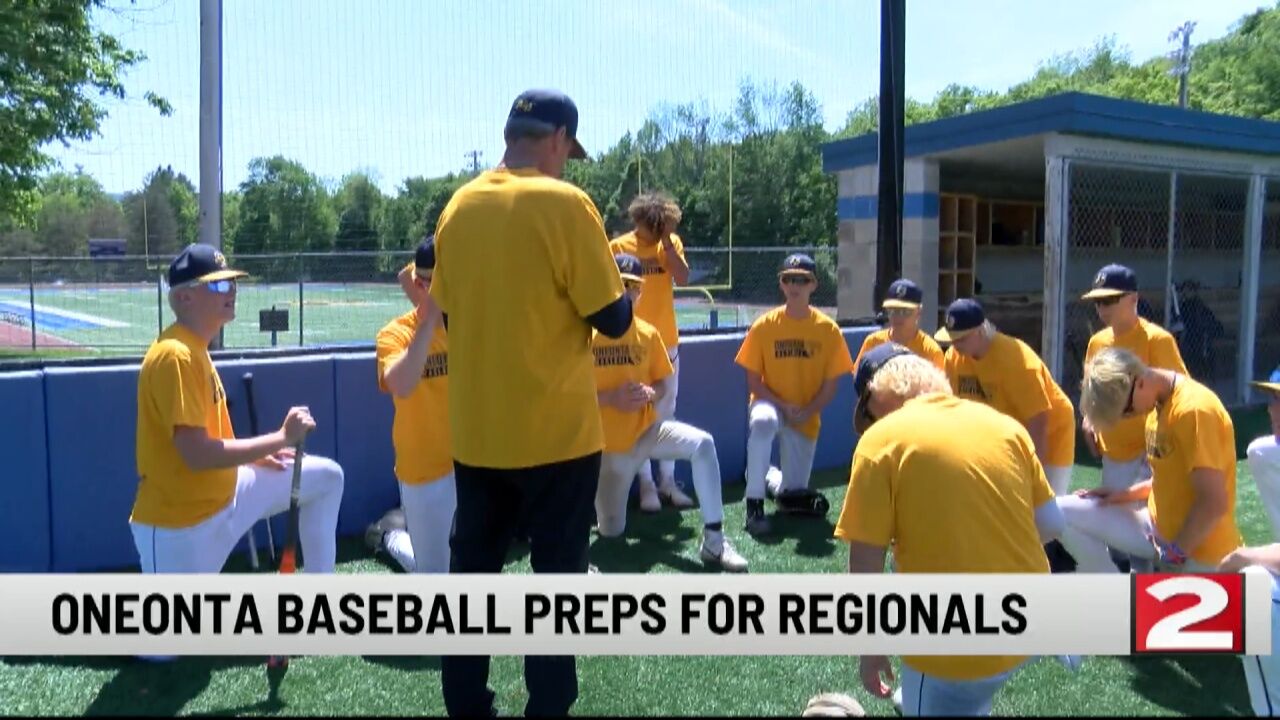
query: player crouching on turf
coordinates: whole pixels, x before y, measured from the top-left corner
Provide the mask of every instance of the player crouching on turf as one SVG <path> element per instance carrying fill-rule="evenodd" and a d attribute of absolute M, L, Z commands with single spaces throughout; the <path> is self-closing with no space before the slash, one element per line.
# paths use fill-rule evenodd
<path fill-rule="evenodd" d="M 407 292 L 415 308 L 392 320 L 378 332 L 376 343 L 379 388 L 392 396 L 395 411 L 392 435 L 402 510 L 393 510 L 366 531 L 366 542 L 376 550 L 385 548 L 406 572 L 447 573 L 450 567 L 450 536 L 457 504 L 448 419 L 448 365 L 447 334 L 440 311 L 429 293 L 435 262 L 434 237 L 428 237 L 416 250 Z"/>
<path fill-rule="evenodd" d="M 255 438 L 236 439 L 230 421 L 224 387 L 207 351 L 210 343 L 235 316 L 236 280 L 247 273 L 228 269 L 223 255 L 210 245 L 189 244 L 168 268 L 169 301 L 176 319 L 152 344 L 143 359 L 138 382 L 137 461 L 140 480 L 130 522 L 143 573 L 219 573 L 234 546 L 257 521 L 289 510 L 294 448 L 316 425 L 307 407 L 291 407 L 280 429 Z M 303 461 L 300 494 L 299 538 L 307 573 L 331 573 L 336 562 L 336 526 L 345 482 L 342 468 L 330 459 L 307 453 Z"/>
<path fill-rule="evenodd" d="M 763 509 L 767 484 L 780 512 L 824 517 L 830 506 L 824 495 L 808 488 L 823 409 L 833 398 L 841 378 L 853 370 L 853 361 L 840 328 L 830 317 L 809 305 L 811 296 L 817 286 L 816 263 L 804 254 L 787 256 L 779 273 L 780 286 L 787 302 L 758 318 L 750 328 L 734 361 L 746 370 L 750 395 L 746 479 L 747 531 L 753 535 L 767 535 L 773 528 Z M 771 472 L 770 459 L 774 437 L 779 439 L 781 473 Z"/>
<path fill-rule="evenodd" d="M 1124 490 L 1101 487 L 1058 499 L 1068 524 L 1061 541 L 1077 562 L 1078 572 L 1119 572 L 1109 555 L 1108 547 L 1173 568 L 1203 571 L 1214 569 L 1233 550 L 1243 544 L 1234 517 L 1236 490 L 1236 451 L 1232 421 L 1217 395 L 1192 378 L 1169 370 L 1149 367 L 1130 351 L 1112 347 L 1099 352 L 1086 364 L 1081 396 L 1081 410 L 1092 427 L 1104 433 L 1122 419 L 1132 416 L 1145 417 L 1146 454 L 1152 469 L 1152 479 Z M 1145 501 L 1145 507 L 1133 507 L 1135 501 Z"/>
<path fill-rule="evenodd" d="M 1247 448 L 1247 461 L 1259 493 L 1268 514 L 1273 533 L 1273 538 L 1280 540 L 1280 367 L 1270 374 L 1268 382 L 1251 382 L 1253 386 L 1263 391 L 1268 403 L 1267 407 L 1271 426 L 1271 432 L 1253 440 Z"/>
<path fill-rule="evenodd" d="M 1222 572 L 1240 572 L 1265 574 L 1271 585 L 1272 595 L 1271 618 L 1272 654 L 1264 656 L 1241 656 L 1248 691 L 1255 716 L 1280 716 L 1280 652 L 1274 652 L 1280 645 L 1280 542 L 1259 546 L 1238 548 L 1227 555 L 1217 569 Z"/>
<path fill-rule="evenodd" d="M 1048 573 L 1050 569 L 1042 547 L 1062 531 L 1064 521 L 1025 427 L 987 405 L 954 396 L 944 373 L 905 347 L 886 343 L 867 352 L 856 373 L 854 423 L 861 436 L 854 452 L 848 489 L 834 535 L 849 543 L 849 573 L 883 573 L 887 548 L 894 542 L 897 573 Z M 905 716 L 989 715 L 994 695 L 1028 658 L 1021 656 L 904 656 L 898 703 Z M 875 697 L 888 698 L 893 674 L 888 657 L 863 656 L 859 666 L 863 687 Z M 1079 662 L 1073 655 L 1058 658 L 1073 669 Z"/>
<path fill-rule="evenodd" d="M 595 503 L 600 536 L 617 537 L 625 530 L 628 494 L 639 466 L 653 458 L 661 460 L 685 460 L 691 463 L 693 482 L 704 524 L 701 557 L 706 563 L 717 563 L 726 570 L 738 572 L 747 570 L 747 563 L 723 535 L 722 524 L 721 474 L 713 438 L 708 433 L 684 423 L 659 417 L 656 406 L 670 389 L 674 371 L 657 329 L 637 316 L 628 331 L 616 340 L 593 330 L 592 345 L 605 445 Z M 639 301 L 643 281 L 640 260 L 629 253 L 614 256 L 626 290 L 633 305 Z"/>

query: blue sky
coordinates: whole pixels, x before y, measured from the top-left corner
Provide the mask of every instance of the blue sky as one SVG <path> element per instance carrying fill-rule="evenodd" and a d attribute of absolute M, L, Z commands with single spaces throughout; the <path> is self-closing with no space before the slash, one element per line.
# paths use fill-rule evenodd
<path fill-rule="evenodd" d="M 838 128 L 851 108 L 878 91 L 879 0 L 223 0 L 223 186 L 231 189 L 244 179 L 250 158 L 279 153 L 296 160 L 331 183 L 353 170 L 369 171 L 389 194 L 408 176 L 441 174 L 465 167 L 470 150 L 480 150 L 482 164 L 496 165 L 502 154 L 501 125 L 513 97 L 528 86 L 558 87 L 573 96 L 581 111 L 580 137 L 590 153 L 602 152 L 628 130 L 634 131 L 660 103 L 705 102 L 715 111 L 730 110 L 741 78 L 782 85 L 797 79 L 816 94 L 829 128 Z M 1270 3 L 1263 0 L 907 0 L 906 82 L 909 95 L 926 100 L 951 81 L 1000 91 L 1028 76 L 1042 59 L 1090 46 L 1103 36 L 1113 36 L 1139 60 L 1172 50 L 1169 33 L 1187 19 L 1197 21 L 1194 42 L 1222 36 L 1241 15 Z M 171 165 L 199 184 L 199 0 L 139 0 L 98 16 L 100 24 L 149 58 L 125 78 L 133 99 L 111 103 L 100 139 L 50 149 L 69 171 L 80 165 L 113 193 L 137 188 L 156 165 Z M 139 99 L 149 89 L 169 99 L 176 111 L 165 119 Z"/>

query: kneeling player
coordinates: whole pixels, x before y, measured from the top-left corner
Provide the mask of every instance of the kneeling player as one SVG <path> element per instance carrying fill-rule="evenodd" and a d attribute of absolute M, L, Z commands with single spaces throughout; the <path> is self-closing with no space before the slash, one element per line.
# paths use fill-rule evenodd
<path fill-rule="evenodd" d="M 1124 490 L 1101 487 L 1057 499 L 1068 524 L 1061 541 L 1077 562 L 1079 572 L 1117 572 L 1107 547 L 1170 566 L 1196 570 L 1211 570 L 1242 542 L 1234 517 L 1236 493 L 1236 451 L 1232 421 L 1220 400 L 1211 390 L 1189 377 L 1169 370 L 1148 367 L 1135 354 L 1117 347 L 1098 352 L 1087 364 L 1081 395 L 1081 410 L 1092 427 L 1103 433 L 1127 416 L 1145 417 L 1146 453 L 1152 469 L 1152 479 Z M 1137 501 L 1145 501 L 1145 507 L 1134 508 Z"/>
<path fill-rule="evenodd" d="M 605 446 L 595 504 L 600 535 L 613 538 L 624 532 L 629 491 L 640 465 L 652 458 L 663 460 L 685 460 L 690 461 L 694 486 L 705 526 L 700 555 L 705 562 L 718 564 L 730 571 L 746 571 L 747 563 L 723 535 L 722 524 L 721 474 L 713 438 L 706 432 L 675 420 L 661 420 L 655 406 L 669 390 L 674 371 L 660 336 L 654 327 L 636 316 L 630 329 L 616 340 L 594 331 L 592 343 L 598 392 L 605 438 Z M 632 304 L 640 299 L 642 280 L 640 259 L 626 253 L 614 256 Z"/>
<path fill-rule="evenodd" d="M 416 250 L 410 285 L 406 290 L 416 307 L 387 324 L 377 335 L 378 378 L 380 389 L 391 394 L 394 404 L 393 440 L 402 511 L 393 510 L 366 532 L 366 541 L 376 549 L 385 548 L 407 572 L 447 573 L 450 565 L 450 538 L 456 502 L 448 418 L 447 336 L 441 314 L 428 292 L 435 263 L 434 238 L 428 238 Z"/>
<path fill-rule="evenodd" d="M 255 438 L 235 439 L 229 416 L 224 388 L 207 349 L 212 340 L 235 317 L 236 279 L 247 274 L 227 268 L 223 255 L 210 245 L 191 244 L 178 255 L 168 269 L 169 301 L 176 319 L 152 344 L 143 359 L 138 380 L 137 459 L 140 480 L 130 522 L 143 573 L 219 573 L 234 546 L 258 521 L 289 510 L 294 448 L 316 425 L 307 407 L 291 407 L 280 429 Z M 333 573 L 336 559 L 336 526 L 345 482 L 342 468 L 332 460 L 307 453 L 302 461 L 298 539 L 308 573 Z"/>
<path fill-rule="evenodd" d="M 1280 541 L 1280 367 L 1271 374 L 1268 382 L 1251 382 L 1253 386 L 1263 391 L 1268 402 L 1267 408 L 1270 420 L 1271 432 L 1253 440 L 1247 448 L 1247 459 L 1251 473 L 1270 520 L 1274 539 Z"/>
<path fill-rule="evenodd" d="M 944 373 L 903 346 L 885 343 L 866 353 L 855 376 L 855 427 L 861 435 L 854 453 L 849 484 L 834 536 L 849 543 L 848 570 L 852 573 L 883 573 L 887 548 L 896 541 L 895 558 L 899 573 L 1048 573 L 1050 569 L 1041 547 L 1060 533 L 1064 522 L 1027 430 L 1016 421 L 986 405 L 954 396 Z M 990 714 L 993 696 L 1028 658 L 1021 656 L 950 657 L 908 656 L 903 658 L 899 706 L 906 716 L 958 716 Z M 863 656 L 860 661 L 861 680 L 868 693 L 885 699 L 890 695 L 891 665 L 885 656 Z M 1077 665 L 1074 657 L 1062 657 L 1069 668 Z"/>
<path fill-rule="evenodd" d="M 1240 547 L 1227 555 L 1217 569 L 1222 572 L 1242 572 L 1262 574 L 1268 578 L 1272 592 L 1271 618 L 1272 654 L 1264 656 L 1253 656 L 1245 655 L 1241 657 L 1252 707 L 1256 716 L 1280 716 L 1280 652 L 1275 652 L 1275 648 L 1280 647 L 1280 542 L 1266 545 L 1251 547 Z"/>
<path fill-rule="evenodd" d="M 824 516 L 830 506 L 824 495 L 808 488 L 821 422 L 821 412 L 834 396 L 841 377 L 853 371 L 853 360 L 839 326 L 828 316 L 810 305 L 811 296 L 817 286 L 816 263 L 804 254 L 793 254 L 785 260 L 778 277 L 786 302 L 753 322 L 734 361 L 746 370 L 750 395 L 746 477 L 747 531 L 755 536 L 770 533 L 771 524 L 763 509 L 767 483 L 774 495 L 780 512 Z M 781 473 L 772 473 L 769 464 L 774 438 L 778 437 Z"/>

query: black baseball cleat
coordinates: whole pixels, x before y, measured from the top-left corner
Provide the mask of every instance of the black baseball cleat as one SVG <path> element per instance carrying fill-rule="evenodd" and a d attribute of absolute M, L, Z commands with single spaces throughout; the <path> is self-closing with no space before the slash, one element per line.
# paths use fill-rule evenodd
<path fill-rule="evenodd" d="M 822 517 L 826 515 L 830 508 L 829 502 L 823 494 L 809 489 L 789 490 L 780 492 L 775 498 L 775 503 L 780 513 L 791 515 L 814 517 Z"/>

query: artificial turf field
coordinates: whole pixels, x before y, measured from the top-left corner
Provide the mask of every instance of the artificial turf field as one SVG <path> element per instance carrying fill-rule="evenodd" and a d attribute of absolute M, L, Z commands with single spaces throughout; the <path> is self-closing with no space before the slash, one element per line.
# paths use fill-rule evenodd
<path fill-rule="evenodd" d="M 113 658 L 0 658 L 0 715 L 336 715 L 443 716 L 438 659 L 425 657 L 295 657 L 275 697 L 270 694 L 263 658 L 182 658 L 166 666 Z M 843 691 L 858 697 L 870 715 L 894 715 L 892 703 L 873 699 L 861 690 L 854 659 L 813 657 L 579 657 L 580 696 L 574 715 L 689 716 L 798 716 L 809 698 L 822 691 Z M 1252 714 L 1238 658 L 1128 658 L 1092 657 L 1074 676 L 1053 659 L 1039 659 L 1019 672 L 995 699 L 994 715 L 1148 716 L 1157 715 L 1227 716 Z M 847 468 L 814 474 L 814 486 L 826 492 L 833 509 L 825 520 L 778 517 L 774 539 L 758 543 L 743 532 L 742 483 L 725 486 L 726 531 L 750 562 L 752 573 L 842 573 L 845 546 L 831 537 L 848 474 Z M 633 509 L 625 539 L 593 543 L 592 560 L 603 572 L 705 572 L 696 555 L 701 523 L 696 508 L 681 513 L 668 509 L 653 517 Z M 1247 543 L 1270 542 L 1270 527 L 1246 464 L 1241 461 L 1237 481 L 1237 520 Z M 498 657 L 493 660 L 491 678 L 501 716 L 521 715 L 526 697 L 519 657 Z M 339 573 L 397 573 L 385 556 L 375 557 L 354 537 L 339 544 Z M 1098 469 L 1078 464 L 1072 485 L 1077 488 L 1097 485 Z M 506 571 L 530 572 L 525 548 L 516 547 Z M 245 556 L 231 559 L 226 572 L 251 572 Z"/>

